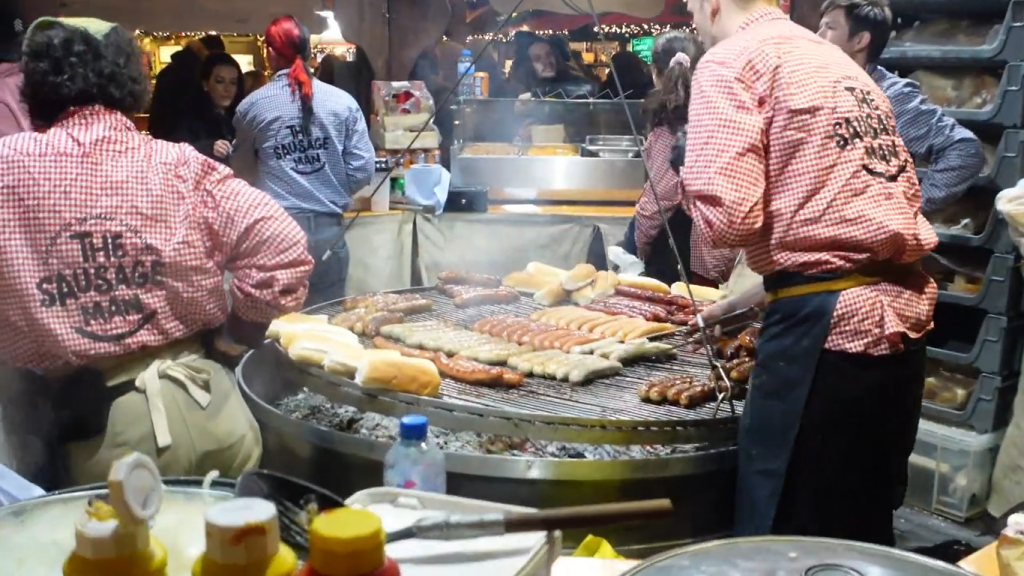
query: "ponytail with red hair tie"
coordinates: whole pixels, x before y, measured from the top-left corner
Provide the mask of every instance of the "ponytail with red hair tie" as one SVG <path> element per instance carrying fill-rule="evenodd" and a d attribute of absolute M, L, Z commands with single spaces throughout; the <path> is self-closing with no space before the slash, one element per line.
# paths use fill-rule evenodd
<path fill-rule="evenodd" d="M 272 21 L 266 30 L 265 39 L 266 44 L 277 56 L 285 61 L 293 61 L 287 73 L 288 82 L 293 94 L 298 94 L 303 114 L 303 128 L 308 129 L 312 114 L 312 104 L 313 94 L 312 75 L 306 62 L 310 54 L 310 37 L 307 29 L 303 26 L 292 16 L 281 16 Z"/>

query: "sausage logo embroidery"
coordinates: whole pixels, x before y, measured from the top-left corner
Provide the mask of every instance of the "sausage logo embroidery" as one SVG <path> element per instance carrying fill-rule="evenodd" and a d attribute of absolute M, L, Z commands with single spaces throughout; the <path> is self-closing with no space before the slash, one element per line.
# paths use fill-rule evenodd
<path fill-rule="evenodd" d="M 332 143 L 329 137 L 316 135 L 312 128 L 307 130 L 297 125 L 290 125 L 278 132 L 273 151 L 275 160 L 286 164 L 291 171 L 303 176 L 308 176 L 316 173 L 327 167 L 323 156 Z"/>
<path fill-rule="evenodd" d="M 896 182 L 911 164 L 909 158 L 901 153 L 903 148 L 896 132 L 895 120 L 891 112 L 876 102 L 875 94 L 860 79 L 853 77 L 843 77 L 837 87 L 835 114 L 830 136 L 839 150 L 858 150 L 862 155 L 861 168 L 869 176 L 889 182 Z"/>
<path fill-rule="evenodd" d="M 64 311 L 72 317 L 72 329 L 79 337 L 98 342 L 110 343 L 123 341 L 138 333 L 156 318 L 157 310 L 147 310 L 141 295 L 150 288 L 163 289 L 166 268 L 157 250 L 134 225 L 107 215 L 91 215 L 67 222 L 49 238 L 43 254 L 42 265 L 45 275 L 37 280 L 36 289 L 40 296 L 39 304 L 42 309 Z"/>

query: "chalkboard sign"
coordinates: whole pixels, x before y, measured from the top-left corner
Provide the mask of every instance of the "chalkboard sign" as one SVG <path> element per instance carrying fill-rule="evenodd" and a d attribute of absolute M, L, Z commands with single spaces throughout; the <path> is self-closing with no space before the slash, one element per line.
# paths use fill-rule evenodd
<path fill-rule="evenodd" d="M 630 51 L 638 55 L 643 60 L 648 63 L 652 63 L 652 55 L 655 38 L 652 36 L 645 36 L 632 39 L 629 46 Z"/>

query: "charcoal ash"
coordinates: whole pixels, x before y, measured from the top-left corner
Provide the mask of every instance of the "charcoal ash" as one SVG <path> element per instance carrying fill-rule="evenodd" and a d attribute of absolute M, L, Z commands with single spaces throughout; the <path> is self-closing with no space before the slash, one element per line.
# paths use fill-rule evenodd
<path fill-rule="evenodd" d="M 693 453 L 697 448 L 691 445 L 599 445 L 537 440 L 464 431 L 456 432 L 430 426 L 428 432 L 429 440 L 445 452 L 531 458 L 590 460 L 610 460 L 652 458 Z M 333 403 L 325 397 L 307 390 L 303 390 L 278 402 L 275 407 L 285 416 L 339 432 L 369 439 L 392 443 L 398 439 L 399 419 L 394 417 L 361 411 L 353 407 Z"/>

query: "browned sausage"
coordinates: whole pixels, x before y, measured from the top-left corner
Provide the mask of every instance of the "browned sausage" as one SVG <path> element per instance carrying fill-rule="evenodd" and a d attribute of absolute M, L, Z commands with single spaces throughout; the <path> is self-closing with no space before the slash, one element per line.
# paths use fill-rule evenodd
<path fill-rule="evenodd" d="M 439 353 L 434 357 L 434 362 L 440 372 L 446 376 L 458 381 L 476 385 L 492 387 L 517 387 L 522 384 L 522 377 L 520 373 L 518 379 L 506 369 L 490 366 L 462 357 L 450 358 L 443 354 Z"/>
<path fill-rule="evenodd" d="M 431 311 L 433 306 L 433 301 L 423 298 L 419 298 L 412 300 L 406 300 L 378 307 L 379 310 L 399 313 L 408 316 Z"/>
<path fill-rule="evenodd" d="M 748 382 L 755 365 L 754 361 L 750 361 L 739 365 L 728 372 L 730 380 L 734 382 L 743 383 Z"/>
<path fill-rule="evenodd" d="M 667 392 L 666 397 L 667 402 L 674 405 L 678 405 L 682 396 L 685 391 L 690 389 L 693 385 L 692 381 L 688 383 L 680 384 L 674 386 Z"/>
<path fill-rule="evenodd" d="M 638 387 L 637 392 L 638 397 L 643 401 L 649 401 L 649 392 L 652 387 L 656 385 L 654 382 L 649 382 L 642 384 Z"/>
<path fill-rule="evenodd" d="M 501 278 L 494 276 L 474 273 L 445 271 L 438 274 L 438 280 L 444 284 L 450 284 L 467 285 L 488 288 L 499 288 L 502 284 Z"/>
<path fill-rule="evenodd" d="M 432 352 L 417 349 L 401 345 L 379 336 L 372 339 L 375 348 L 393 350 L 399 351 L 402 356 L 425 359 L 433 361 L 436 355 Z"/>
<path fill-rule="evenodd" d="M 377 337 L 380 333 L 380 329 L 385 326 L 404 322 L 404 317 L 401 313 L 393 312 L 381 312 L 370 315 L 362 322 L 365 335 L 369 337 Z"/>
<path fill-rule="evenodd" d="M 664 401 L 671 386 L 667 384 L 653 384 L 648 390 L 648 401 L 654 403 L 660 403 Z"/>
<path fill-rule="evenodd" d="M 616 293 L 627 298 L 635 299 L 662 305 L 668 305 L 678 307 L 693 308 L 693 303 L 688 298 L 678 295 L 668 295 L 657 293 L 652 291 L 624 286 L 616 286 Z"/>
<path fill-rule="evenodd" d="M 686 408 L 695 408 L 716 399 L 717 397 L 717 387 L 713 385 L 703 385 L 690 387 L 681 394 L 679 400 L 679 406 Z"/>
<path fill-rule="evenodd" d="M 518 292 L 509 288 L 497 288 L 495 289 L 483 290 L 462 296 L 455 297 L 454 304 L 457 308 L 467 308 L 476 306 L 498 304 L 510 304 L 519 300 L 520 296 Z"/>

